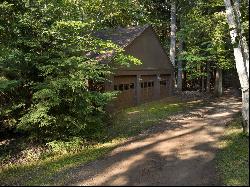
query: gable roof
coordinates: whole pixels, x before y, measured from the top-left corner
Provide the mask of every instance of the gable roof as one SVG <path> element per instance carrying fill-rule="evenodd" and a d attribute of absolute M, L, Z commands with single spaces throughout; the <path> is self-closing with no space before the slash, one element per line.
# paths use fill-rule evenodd
<path fill-rule="evenodd" d="M 113 29 L 107 29 L 98 31 L 93 34 L 94 36 L 104 40 L 110 40 L 114 43 L 118 45 L 123 48 L 127 46 L 136 38 L 140 35 L 141 35 L 144 30 L 150 26 L 148 25 L 144 25 L 142 26 L 137 26 L 124 28 L 120 27 Z"/>

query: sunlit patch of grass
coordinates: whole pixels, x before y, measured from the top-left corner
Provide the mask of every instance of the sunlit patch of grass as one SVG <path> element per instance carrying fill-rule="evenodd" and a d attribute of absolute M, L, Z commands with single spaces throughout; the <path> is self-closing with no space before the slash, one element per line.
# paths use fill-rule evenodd
<path fill-rule="evenodd" d="M 242 131 L 241 122 L 241 118 L 239 117 L 229 124 L 229 127 L 225 130 L 225 135 L 220 144 L 221 151 L 217 154 L 217 166 L 219 173 L 224 185 L 229 186 L 249 186 L 249 137 L 245 135 Z"/>
<path fill-rule="evenodd" d="M 114 141 L 89 147 L 84 149 L 78 153 L 58 155 L 51 157 L 42 160 L 21 165 L 17 164 L 17 165 L 14 164 L 6 168 L 0 168 L 0 185 L 56 185 L 65 184 L 70 176 L 68 176 L 64 172 L 70 169 L 70 168 L 74 168 L 85 163 L 96 159 L 102 156 L 106 153 L 110 151 L 114 146 L 121 142 L 121 140 L 116 140 L 118 141 Z M 56 175 L 56 180 L 54 178 Z"/>
<path fill-rule="evenodd" d="M 184 111 L 198 105 L 202 103 L 202 100 L 196 101 L 180 101 L 173 97 L 173 101 L 164 99 L 147 103 L 134 107 L 128 108 L 117 113 L 113 118 L 113 122 L 112 126 L 107 130 L 111 133 L 113 137 L 127 137 L 135 135 L 141 131 L 146 129 L 154 125 L 161 123 L 171 115 Z"/>

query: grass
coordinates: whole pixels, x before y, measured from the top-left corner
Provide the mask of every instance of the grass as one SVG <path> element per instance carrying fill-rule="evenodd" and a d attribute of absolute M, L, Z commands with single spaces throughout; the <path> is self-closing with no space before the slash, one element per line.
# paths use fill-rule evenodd
<path fill-rule="evenodd" d="M 229 186 L 249 186 L 249 137 L 245 135 L 242 131 L 241 122 L 242 121 L 240 117 L 237 117 L 234 121 L 230 123 L 226 131 L 223 139 L 221 140 L 220 145 L 221 150 L 217 156 L 217 168 L 220 176 L 224 185 Z"/>
<path fill-rule="evenodd" d="M 200 106 L 201 104 L 205 104 L 201 100 L 191 101 L 183 101 L 177 100 L 173 97 L 174 98 L 169 98 L 158 101 L 154 101 L 149 103 L 147 103 L 134 107 L 128 108 L 117 113 L 113 116 L 114 121 L 112 125 L 108 130 L 112 137 L 126 138 L 135 135 L 144 130 L 152 126 L 160 123 L 167 119 L 171 115 L 189 110 L 194 107 Z"/>
<path fill-rule="evenodd" d="M 156 101 L 140 105 L 140 106 L 130 108 L 120 111 L 113 116 L 113 124 L 108 127 L 101 137 L 104 136 L 108 137 L 103 143 L 97 142 L 97 144 L 86 147 L 78 148 L 76 152 L 66 151 L 62 148 L 59 147 L 55 153 L 41 156 L 37 158 L 36 154 L 31 151 L 31 155 L 35 155 L 26 161 L 21 163 L 13 163 L 0 167 L 0 185 L 61 185 L 69 183 L 70 178 L 68 170 L 74 168 L 103 156 L 111 150 L 117 145 L 121 143 L 128 138 L 137 134 L 153 125 L 160 123 L 171 115 L 188 110 L 193 107 L 200 105 L 203 101 L 182 101 L 174 100 L 170 101 L 166 99 L 162 100 Z"/>
<path fill-rule="evenodd" d="M 45 159 L 38 161 L 30 162 L 22 165 L 18 164 L 14 164 L 10 166 L 6 167 L 0 169 L 0 185 L 23 185 L 27 186 L 38 185 L 61 185 L 66 183 L 70 176 L 68 176 L 66 171 L 72 168 L 75 168 L 80 165 L 93 160 L 99 158 L 112 149 L 118 142 L 114 142 L 106 143 L 107 144 L 98 145 L 83 149 L 78 153 L 73 153 L 64 154 L 61 156 L 57 155 L 53 157 L 49 157 Z"/>

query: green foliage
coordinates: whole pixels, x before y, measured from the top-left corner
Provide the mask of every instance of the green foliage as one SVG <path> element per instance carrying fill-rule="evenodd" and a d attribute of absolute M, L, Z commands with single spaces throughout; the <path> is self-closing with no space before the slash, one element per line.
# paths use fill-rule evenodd
<path fill-rule="evenodd" d="M 186 63 L 185 69 L 188 73 L 188 79 L 195 79 L 206 75 L 201 68 L 206 66 L 206 62 L 210 62 L 212 68 L 219 67 L 222 69 L 228 69 L 234 67 L 233 54 L 230 42 L 230 38 L 227 24 L 225 14 L 225 10 L 224 6 L 223 1 L 214 0 L 209 2 L 202 0 L 200 0 L 195 3 L 189 5 L 189 9 L 185 9 L 184 12 L 180 12 L 180 22 L 181 27 L 176 36 L 183 39 L 185 43 L 185 49 L 183 53 L 179 54 L 178 58 L 182 58 Z"/>
<path fill-rule="evenodd" d="M 170 10 L 170 1 L 160 0 L 71 0 L 51 1 L 41 0 L 37 1 L 25 0 L 16 1 L 7 0 L 0 3 L 0 121 L 3 128 L 15 129 L 29 133 L 33 138 L 50 140 L 61 139 L 66 139 L 77 136 L 82 136 L 89 139 L 104 126 L 103 120 L 106 114 L 104 110 L 106 104 L 114 97 L 116 93 L 102 93 L 101 88 L 93 89 L 97 85 L 102 85 L 113 70 L 108 63 L 101 63 L 95 59 L 89 57 L 92 53 L 101 56 L 109 54 L 104 61 L 116 63 L 111 67 L 128 66 L 132 63 L 139 64 L 139 60 L 131 56 L 123 54 L 123 49 L 109 41 L 103 41 L 92 36 L 93 31 L 107 27 L 128 26 L 149 23 L 155 28 L 161 42 L 167 50 L 169 46 Z M 212 69 L 217 67 L 228 69 L 233 67 L 233 59 L 228 28 L 225 17 L 223 1 L 213 0 L 208 2 L 204 0 L 191 1 L 185 0 L 177 0 L 177 37 L 184 40 L 184 52 L 176 58 L 184 60 L 188 79 L 197 79 L 205 75 L 204 68 L 209 61 Z M 247 32 L 248 17 L 247 1 L 243 0 L 241 8 L 243 26 Z M 248 32 L 244 34 L 248 37 Z"/>
<path fill-rule="evenodd" d="M 83 9 L 86 14 L 91 20 L 96 22 L 95 24 L 100 26 L 100 25 L 108 27 L 121 26 L 125 27 L 126 26 L 132 25 L 145 24 L 147 21 L 147 12 L 138 0 L 80 0 L 78 4 L 83 4 Z"/>
<path fill-rule="evenodd" d="M 52 152 L 54 154 L 63 154 L 71 152 L 79 152 L 83 148 L 85 143 L 81 138 L 77 137 L 73 137 L 70 141 L 67 141 L 55 140 L 47 143 L 46 145 L 49 147 L 51 153 Z"/>
<path fill-rule="evenodd" d="M 139 61 L 133 57 L 124 55 L 122 49 L 115 45 L 109 42 L 105 42 L 92 36 L 92 30 L 107 25 L 108 20 L 113 19 L 108 17 L 103 16 L 105 24 L 99 23 L 90 11 L 93 13 L 100 10 L 102 6 L 94 4 L 105 3 L 101 1 L 79 1 L 75 2 L 71 1 L 33 1 L 24 0 L 20 1 L 6 1 L 1 3 L 0 10 L 1 14 L 0 39 L 1 37 L 0 66 L 1 70 L 0 89 L 1 99 L 0 103 L 1 109 L 0 122 L 7 127 L 16 127 L 18 131 L 28 132 L 32 138 L 41 140 L 66 139 L 76 136 L 82 136 L 86 138 L 91 138 L 91 136 L 102 128 L 105 115 L 104 107 L 116 94 L 107 92 L 106 93 L 100 92 L 91 88 L 90 84 L 102 84 L 106 81 L 106 77 L 112 73 L 112 69 L 109 66 L 89 57 L 88 53 L 93 52 L 100 55 L 112 51 L 115 55 L 106 60 L 123 65 L 131 63 L 139 63 Z M 125 3 L 120 3 L 116 11 L 120 11 Z M 114 20 L 120 20 L 116 16 Z M 108 2 L 115 6 L 113 2 Z"/>

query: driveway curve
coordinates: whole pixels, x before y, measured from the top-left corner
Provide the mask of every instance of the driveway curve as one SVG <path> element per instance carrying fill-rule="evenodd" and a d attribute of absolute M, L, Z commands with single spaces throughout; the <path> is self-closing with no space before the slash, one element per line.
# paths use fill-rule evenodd
<path fill-rule="evenodd" d="M 69 171 L 70 175 L 70 180 L 68 180 L 66 185 L 81 185 L 85 186 L 90 185 L 134 185 L 172 186 L 189 185 L 203 186 L 221 185 L 219 178 L 217 177 L 214 158 L 218 147 L 218 141 L 223 135 L 227 123 L 232 120 L 235 115 L 240 111 L 241 105 L 241 99 L 227 95 L 217 99 L 213 100 L 206 106 L 200 107 L 186 113 L 177 115 L 169 119 L 166 119 L 164 123 L 157 125 L 145 131 L 136 137 L 132 138 L 115 149 L 103 158 L 78 167 Z"/>

